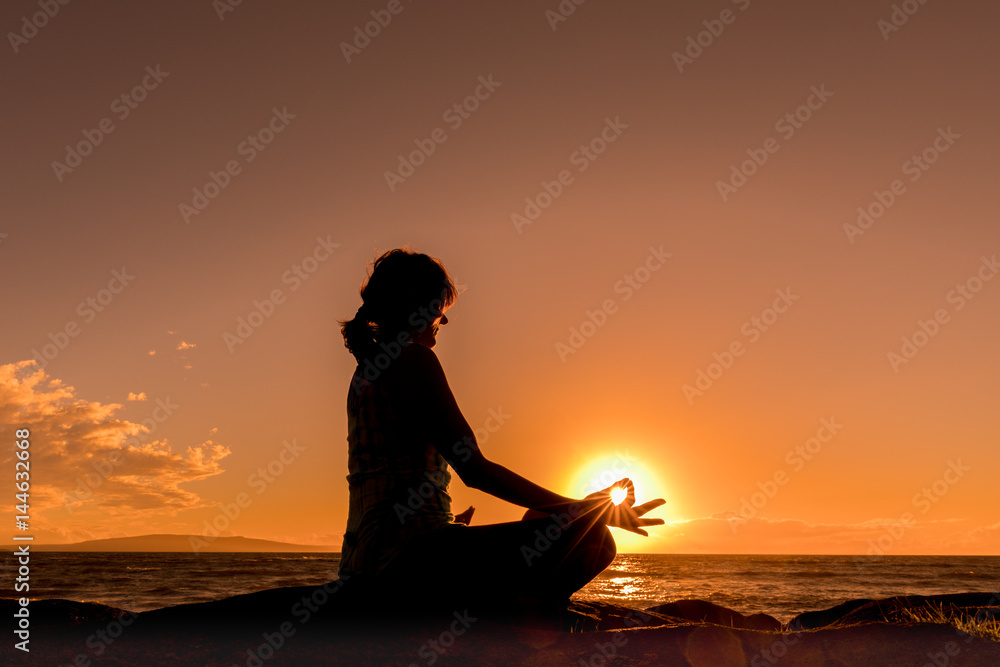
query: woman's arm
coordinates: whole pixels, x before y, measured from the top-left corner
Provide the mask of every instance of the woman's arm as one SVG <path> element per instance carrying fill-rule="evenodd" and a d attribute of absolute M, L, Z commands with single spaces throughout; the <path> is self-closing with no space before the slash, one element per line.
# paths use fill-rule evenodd
<path fill-rule="evenodd" d="M 568 506 L 578 501 L 553 492 L 486 458 L 480 450 L 473 431 L 461 411 L 447 381 L 443 368 L 432 349 L 413 343 L 400 358 L 401 381 L 417 406 L 418 431 L 428 435 L 442 456 L 449 462 L 466 485 L 525 508 Z"/>
<path fill-rule="evenodd" d="M 460 477 L 467 485 L 521 507 L 544 510 L 552 513 L 564 511 L 579 501 L 560 495 L 532 482 L 502 465 L 488 460 L 480 452 L 478 459 L 474 459 L 467 463 L 460 463 L 460 467 L 453 464 Z"/>
<path fill-rule="evenodd" d="M 665 500 L 657 499 L 635 507 L 634 487 L 629 479 L 624 479 L 581 500 L 572 499 L 549 490 L 486 458 L 479 448 L 473 431 L 464 417 L 447 382 L 443 369 L 433 351 L 421 345 L 412 345 L 402 368 L 407 391 L 417 405 L 421 432 L 428 434 L 440 453 L 452 466 L 465 484 L 516 505 L 554 515 L 568 515 L 575 519 L 586 514 L 608 525 L 647 535 L 643 527 L 663 524 L 664 520 L 640 518 L 645 514 L 664 504 Z M 610 497 L 611 489 L 619 486 L 628 490 L 627 501 L 615 506 Z"/>

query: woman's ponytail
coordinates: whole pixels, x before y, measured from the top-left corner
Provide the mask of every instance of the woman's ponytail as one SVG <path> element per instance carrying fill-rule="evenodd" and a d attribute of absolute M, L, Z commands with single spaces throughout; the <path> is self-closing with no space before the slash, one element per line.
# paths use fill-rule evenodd
<path fill-rule="evenodd" d="M 360 289 L 362 303 L 353 319 L 341 322 L 341 330 L 346 348 L 352 353 L 360 364 L 379 352 L 379 342 L 391 342 L 402 332 L 413 326 L 414 317 L 422 316 L 433 304 L 443 309 L 451 306 L 459 292 L 443 264 L 438 259 L 402 248 L 388 251 L 375 260 L 370 273 Z"/>

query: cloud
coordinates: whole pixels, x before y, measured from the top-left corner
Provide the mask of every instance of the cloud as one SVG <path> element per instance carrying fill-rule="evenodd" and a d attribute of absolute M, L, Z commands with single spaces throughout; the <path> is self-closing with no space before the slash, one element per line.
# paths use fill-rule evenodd
<path fill-rule="evenodd" d="M 996 553 L 1000 548 L 1000 521 L 990 525 L 975 527 L 958 534 L 949 537 L 949 545 L 972 552 L 980 549 L 983 544 L 991 545 L 992 553 Z"/>
<path fill-rule="evenodd" d="M 176 350 L 181 351 L 194 348 L 198 345 L 196 344 L 187 342 L 182 340 L 176 347 Z"/>
<path fill-rule="evenodd" d="M 128 401 L 147 401 L 147 396 L 144 391 L 137 394 L 129 391 L 127 398 Z"/>
<path fill-rule="evenodd" d="M 1000 545 L 1000 524 L 972 529 L 969 519 L 956 518 L 934 519 L 916 515 L 911 523 L 903 524 L 899 518 L 875 518 L 853 523 L 833 523 L 811 522 L 799 519 L 754 517 L 745 520 L 733 511 L 715 512 L 707 517 L 671 521 L 658 532 L 664 537 L 663 545 L 678 553 L 698 553 L 847 554 L 907 555 L 912 554 L 977 553 L 994 553 Z"/>
<path fill-rule="evenodd" d="M 156 355 L 156 351 L 154 348 L 153 350 L 149 350 L 148 353 L 149 356 L 154 356 Z"/>
<path fill-rule="evenodd" d="M 114 417 L 122 404 L 88 401 L 78 396 L 75 389 L 46 374 L 33 359 L 0 366 L 0 422 L 11 430 L 29 428 L 31 445 L 31 504 L 32 530 L 51 539 L 88 539 L 88 535 L 118 533 L 134 525 L 136 532 L 148 532 L 149 520 L 176 515 L 179 511 L 211 506 L 182 485 L 223 473 L 220 461 L 230 454 L 230 449 L 211 440 L 186 447 L 183 454 L 174 452 L 166 438 L 152 439 L 153 434 L 178 406 L 168 398 L 158 399 L 149 419 L 136 423 Z M 9 448 L 4 454 L 4 469 L 13 469 L 12 454 Z M 0 518 L 11 509 L 0 508 Z"/>

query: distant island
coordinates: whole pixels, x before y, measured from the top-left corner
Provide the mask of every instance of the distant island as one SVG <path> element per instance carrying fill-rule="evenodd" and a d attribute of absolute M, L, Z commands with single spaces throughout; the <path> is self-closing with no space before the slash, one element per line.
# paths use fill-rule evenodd
<path fill-rule="evenodd" d="M 340 551 L 339 547 L 324 545 L 305 545 L 236 536 L 211 538 L 200 535 L 174 534 L 152 534 L 138 536 L 92 540 L 62 544 L 31 544 L 31 550 L 39 552 L 186 552 L 197 553 L 257 552 L 262 553 L 275 552 L 290 553 L 336 553 Z M 5 547 L 3 551 L 13 551 L 13 547 Z"/>

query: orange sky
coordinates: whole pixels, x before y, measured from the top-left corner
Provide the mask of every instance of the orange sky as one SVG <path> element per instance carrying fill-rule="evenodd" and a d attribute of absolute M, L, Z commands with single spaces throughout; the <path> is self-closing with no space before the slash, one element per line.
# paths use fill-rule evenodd
<path fill-rule="evenodd" d="M 17 2 L 0 10 L 9 49 L 0 59 L 5 88 L 0 267 L 6 319 L 0 353 L 0 419 L 7 443 L 26 424 L 33 430 L 31 516 L 35 540 L 48 543 L 151 533 L 200 533 L 213 520 L 229 535 L 339 545 L 346 520 L 346 398 L 353 361 L 340 342 L 337 320 L 354 315 L 366 264 L 379 252 L 405 244 L 442 259 L 464 289 L 435 348 L 487 456 L 561 493 L 582 496 L 619 472 L 636 478 L 640 499 L 663 495 L 666 524 L 646 539 L 621 536 L 622 551 L 750 553 L 996 553 L 1000 543 L 996 505 L 1000 292 L 996 189 L 996 5 L 985 2 L 928 3 L 894 26 L 892 2 L 586 3 L 557 19 L 558 2 L 244 3 L 219 17 L 210 2 L 63 6 L 37 31 L 25 27 L 37 5 Z M 456 510 L 474 503 L 477 523 L 514 520 L 521 511 L 454 482 Z M 14 458 L 3 454 L 9 490 Z"/>

